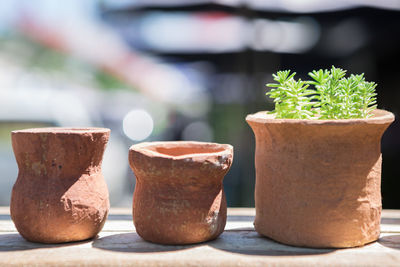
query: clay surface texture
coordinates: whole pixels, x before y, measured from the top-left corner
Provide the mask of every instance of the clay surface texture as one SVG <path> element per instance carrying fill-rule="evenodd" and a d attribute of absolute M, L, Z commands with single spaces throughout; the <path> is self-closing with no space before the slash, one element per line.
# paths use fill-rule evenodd
<path fill-rule="evenodd" d="M 214 239 L 223 232 L 226 222 L 226 201 L 222 182 L 232 163 L 233 157 L 233 146 L 212 143 L 192 142 L 185 142 L 163 142 L 143 143 L 130 147 L 129 159 L 130 165 L 136 177 L 136 184 L 133 201 L 133 219 L 137 233 L 144 239 L 152 242 L 164 244 L 185 244 L 196 243 Z"/>
<path fill-rule="evenodd" d="M 265 111 L 247 116 L 246 120 L 254 131 L 256 142 L 255 164 L 256 168 L 256 180 L 255 199 L 256 209 L 255 228 L 257 232 L 285 244 L 310 247 L 349 247 L 360 246 L 378 239 L 380 231 L 381 203 L 381 165 L 382 159 L 380 145 L 381 136 L 394 119 L 393 113 L 382 110 L 376 110 L 373 117 L 365 119 L 327 120 L 302 120 L 276 119 Z"/>
<path fill-rule="evenodd" d="M 105 222 L 109 208 L 109 199 L 107 186 L 101 172 L 102 157 L 109 137 L 110 130 L 101 128 L 38 128 L 16 131 L 12 131 L 12 143 L 19 170 L 18 177 L 12 191 L 10 210 L 12 219 L 17 229 L 22 236 L 29 241 L 47 243 L 58 243 L 82 240 L 94 237 L 102 228 Z"/>

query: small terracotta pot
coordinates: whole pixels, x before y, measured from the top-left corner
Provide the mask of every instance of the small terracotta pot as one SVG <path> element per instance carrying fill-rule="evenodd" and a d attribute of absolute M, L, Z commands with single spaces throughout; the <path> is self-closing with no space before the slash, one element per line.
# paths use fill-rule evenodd
<path fill-rule="evenodd" d="M 185 142 L 163 142 L 143 143 L 131 146 L 129 153 L 129 159 L 130 165 L 136 176 L 136 183 L 133 201 L 133 220 L 137 232 L 144 240 L 164 244 L 186 244 L 202 242 L 216 238 L 223 232 L 226 222 L 227 206 L 222 182 L 232 163 L 233 157 L 233 147 L 225 144 L 194 142 Z"/>
<path fill-rule="evenodd" d="M 94 237 L 102 228 L 107 217 L 109 206 L 109 199 L 107 186 L 101 172 L 102 157 L 109 137 L 110 130 L 101 128 L 39 128 L 15 131 L 12 132 L 12 144 L 19 170 L 17 181 L 13 187 L 10 207 L 12 220 L 20 234 L 29 241 L 47 243 L 57 243 L 83 240 Z"/>
<path fill-rule="evenodd" d="M 285 244 L 310 247 L 349 247 L 360 246 L 378 239 L 380 232 L 381 200 L 380 186 L 381 180 L 381 162 L 380 139 L 386 129 L 394 120 L 394 114 L 383 110 L 376 110 L 373 117 L 368 119 L 316 120 L 276 119 L 265 111 L 250 115 L 246 119 L 254 132 L 256 140 L 256 151 L 255 156 L 256 178 L 255 199 L 256 209 L 255 228 L 257 232 Z"/>

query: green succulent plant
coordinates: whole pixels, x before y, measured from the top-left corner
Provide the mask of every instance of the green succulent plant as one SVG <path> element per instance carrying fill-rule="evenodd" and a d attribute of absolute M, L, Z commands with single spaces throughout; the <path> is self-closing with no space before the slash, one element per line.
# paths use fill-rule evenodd
<path fill-rule="evenodd" d="M 331 70 L 314 70 L 308 74 L 313 79 L 309 81 L 296 80 L 294 77 L 296 73 L 290 73 L 290 70 L 280 71 L 273 75 L 274 80 L 278 83 L 271 83 L 266 85 L 272 89 L 265 94 L 274 99 L 275 109 L 271 112 L 276 114 L 276 118 L 299 119 L 339 119 L 362 118 L 367 118 L 372 116 L 372 111 L 377 108 L 376 101 L 376 83 L 365 81 L 364 74 L 346 76 L 346 70 L 332 66 Z M 311 84 L 315 88 L 309 88 Z"/>

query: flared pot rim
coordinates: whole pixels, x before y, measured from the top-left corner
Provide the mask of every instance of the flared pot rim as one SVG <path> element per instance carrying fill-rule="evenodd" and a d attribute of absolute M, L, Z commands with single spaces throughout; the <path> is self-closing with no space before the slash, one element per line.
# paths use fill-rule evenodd
<path fill-rule="evenodd" d="M 95 133 L 109 133 L 111 130 L 107 128 L 95 127 L 44 127 L 42 128 L 31 128 L 19 130 L 12 131 L 12 134 L 76 134 Z"/>
<path fill-rule="evenodd" d="M 233 154 L 233 146 L 228 144 L 222 144 L 209 142 L 187 141 L 158 141 L 156 142 L 145 142 L 137 144 L 131 146 L 129 150 L 131 152 L 137 152 L 149 157 L 156 158 L 162 158 L 178 160 L 178 159 L 195 158 L 205 158 L 209 157 L 222 156 L 226 155 Z"/>
<path fill-rule="evenodd" d="M 395 118 L 394 114 L 388 111 L 380 109 L 377 109 L 372 112 L 373 116 L 369 118 L 351 119 L 330 119 L 326 120 L 310 119 L 276 119 L 274 114 L 268 113 L 268 111 L 262 111 L 252 114 L 246 115 L 246 121 L 250 123 L 258 123 L 285 124 L 291 124 L 314 125 L 343 125 L 366 124 L 384 124 L 393 122 Z"/>

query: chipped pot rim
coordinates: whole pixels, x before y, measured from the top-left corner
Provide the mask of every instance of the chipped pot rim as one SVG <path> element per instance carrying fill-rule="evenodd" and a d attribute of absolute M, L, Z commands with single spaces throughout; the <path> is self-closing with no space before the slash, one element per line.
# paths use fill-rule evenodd
<path fill-rule="evenodd" d="M 109 133 L 111 130 L 107 128 L 93 127 L 44 127 L 42 128 L 31 128 L 19 130 L 15 130 L 10 133 L 15 134 L 46 134 L 73 134 L 94 133 Z"/>
<path fill-rule="evenodd" d="M 246 115 L 246 121 L 250 123 L 250 122 L 261 123 L 292 124 L 315 125 L 338 125 L 361 124 L 384 124 L 393 122 L 396 119 L 393 113 L 385 110 L 379 109 L 373 110 L 373 116 L 369 118 L 351 119 L 334 119 L 322 120 L 312 119 L 276 119 L 274 114 L 268 114 L 269 111 L 262 111 L 252 114 Z"/>
<path fill-rule="evenodd" d="M 129 152 L 134 151 L 145 155 L 145 156 L 162 158 L 173 159 L 198 158 L 202 158 L 218 156 L 229 155 L 229 154 L 233 155 L 233 146 L 229 144 L 222 144 L 210 142 L 186 141 L 158 141 L 156 142 L 145 142 L 133 145 L 130 147 Z M 178 149 L 178 151 L 174 151 L 174 149 Z M 189 151 L 194 150 L 193 153 Z"/>

